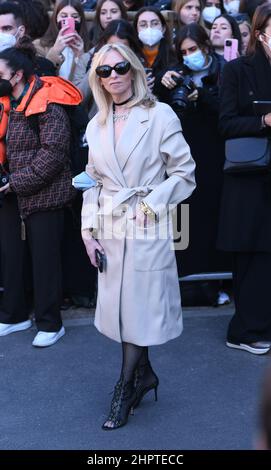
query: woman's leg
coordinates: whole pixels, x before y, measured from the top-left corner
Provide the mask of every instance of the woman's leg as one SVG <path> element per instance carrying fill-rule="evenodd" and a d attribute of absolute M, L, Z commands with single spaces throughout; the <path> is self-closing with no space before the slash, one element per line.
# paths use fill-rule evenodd
<path fill-rule="evenodd" d="M 135 371 L 135 379 L 134 383 L 136 392 L 137 399 L 132 408 L 136 408 L 140 403 L 145 394 L 154 388 L 155 395 L 155 399 L 157 402 L 157 390 L 159 383 L 158 377 L 153 370 L 149 358 L 148 351 L 148 347 L 143 347 L 142 353 L 139 361 Z"/>
<path fill-rule="evenodd" d="M 114 394 L 111 405 L 111 410 L 107 419 L 103 425 L 103 428 L 108 430 L 117 428 L 123 426 L 127 421 L 129 413 L 136 399 L 136 395 L 134 385 L 135 375 L 135 371 L 141 357 L 144 348 L 127 342 L 122 342 L 122 354 L 123 352 L 122 366 L 120 378 L 115 387 Z"/>

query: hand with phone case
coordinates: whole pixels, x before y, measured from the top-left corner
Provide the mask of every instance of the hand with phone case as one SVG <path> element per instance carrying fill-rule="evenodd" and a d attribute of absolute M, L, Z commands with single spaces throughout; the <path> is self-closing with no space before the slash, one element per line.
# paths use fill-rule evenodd
<path fill-rule="evenodd" d="M 84 52 L 84 44 L 82 39 L 77 32 L 74 18 L 63 18 L 57 23 L 60 30 L 55 42 L 54 46 L 52 47 L 52 51 L 56 55 L 60 56 L 60 60 L 58 64 L 59 66 L 64 59 L 62 52 L 67 47 L 71 47 L 73 51 L 75 56 L 78 57 Z"/>
<path fill-rule="evenodd" d="M 224 58 L 226 61 L 230 61 L 235 59 L 239 57 L 238 46 L 238 40 L 233 38 L 229 39 L 225 39 L 224 44 Z"/>
<path fill-rule="evenodd" d="M 61 24 L 63 31 L 62 35 L 73 34 L 75 31 L 75 22 L 74 18 L 70 17 L 66 17 L 68 18 L 64 18 L 61 20 Z"/>
<path fill-rule="evenodd" d="M 76 30 L 76 24 L 75 19 L 71 17 L 66 17 L 68 18 L 63 18 L 61 22 L 62 26 L 62 33 L 64 36 L 69 35 L 70 39 L 69 43 L 68 44 L 71 48 L 73 51 L 76 57 L 78 57 L 83 54 L 84 50 L 84 43 L 81 37 Z"/>
<path fill-rule="evenodd" d="M 84 242 L 87 253 L 92 265 L 98 268 L 99 269 L 105 269 L 106 259 L 104 251 L 102 246 L 99 242 L 99 241 L 94 238 L 92 234 L 88 229 L 85 229 L 81 231 L 83 242 Z M 100 268 L 99 267 L 100 264 Z"/>
<path fill-rule="evenodd" d="M 104 254 L 98 249 L 95 250 L 96 263 L 98 268 L 101 273 L 105 270 L 106 264 L 106 258 Z"/>

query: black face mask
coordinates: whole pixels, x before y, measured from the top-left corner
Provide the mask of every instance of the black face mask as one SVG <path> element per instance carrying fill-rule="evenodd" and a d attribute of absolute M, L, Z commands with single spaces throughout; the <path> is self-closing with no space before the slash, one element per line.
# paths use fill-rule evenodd
<path fill-rule="evenodd" d="M 9 80 L 1 78 L 0 79 L 0 97 L 6 96 L 11 94 L 13 89 L 12 85 Z"/>
<path fill-rule="evenodd" d="M 81 22 L 79 22 L 75 21 L 75 29 L 78 34 L 79 34 L 81 27 Z M 60 20 L 58 23 L 57 21 L 57 27 L 59 31 L 62 27 L 62 23 Z"/>

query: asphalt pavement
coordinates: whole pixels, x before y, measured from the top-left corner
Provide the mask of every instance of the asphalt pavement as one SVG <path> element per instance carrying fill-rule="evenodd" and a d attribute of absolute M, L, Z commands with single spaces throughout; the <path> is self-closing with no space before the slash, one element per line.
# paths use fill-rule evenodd
<path fill-rule="evenodd" d="M 86 310 L 64 313 L 66 334 L 55 346 L 39 349 L 32 347 L 31 343 L 36 332 L 35 328 L 0 338 L 0 395 L 1 417 L 0 450 L 31 449 L 78 449 L 82 450 L 167 449 L 253 449 L 256 434 L 259 396 L 263 374 L 271 356 L 255 356 L 243 351 L 232 350 L 225 347 L 225 332 L 232 311 L 232 306 L 218 308 L 194 308 L 184 309 L 184 332 L 181 337 L 164 345 L 151 348 L 151 358 L 154 368 L 160 379 L 158 402 L 154 401 L 153 391 L 146 395 L 141 405 L 129 419 L 125 427 L 112 431 L 102 431 L 101 426 L 106 417 L 111 399 L 110 393 L 118 376 L 121 354 L 120 345 L 99 334 L 93 325 L 93 315 Z"/>

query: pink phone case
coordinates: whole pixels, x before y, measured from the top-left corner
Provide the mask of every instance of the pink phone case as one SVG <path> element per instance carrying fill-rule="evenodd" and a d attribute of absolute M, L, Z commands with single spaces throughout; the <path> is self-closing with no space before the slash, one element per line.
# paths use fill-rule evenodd
<path fill-rule="evenodd" d="M 226 61 L 230 61 L 237 58 L 238 56 L 238 40 L 236 39 L 226 39 L 224 43 L 224 57 Z"/>
<path fill-rule="evenodd" d="M 67 28 L 63 33 L 64 35 L 72 33 L 76 32 L 75 31 L 75 22 L 74 18 L 70 17 L 66 18 L 63 18 L 61 21 L 62 27 L 65 26 L 67 26 Z"/>

